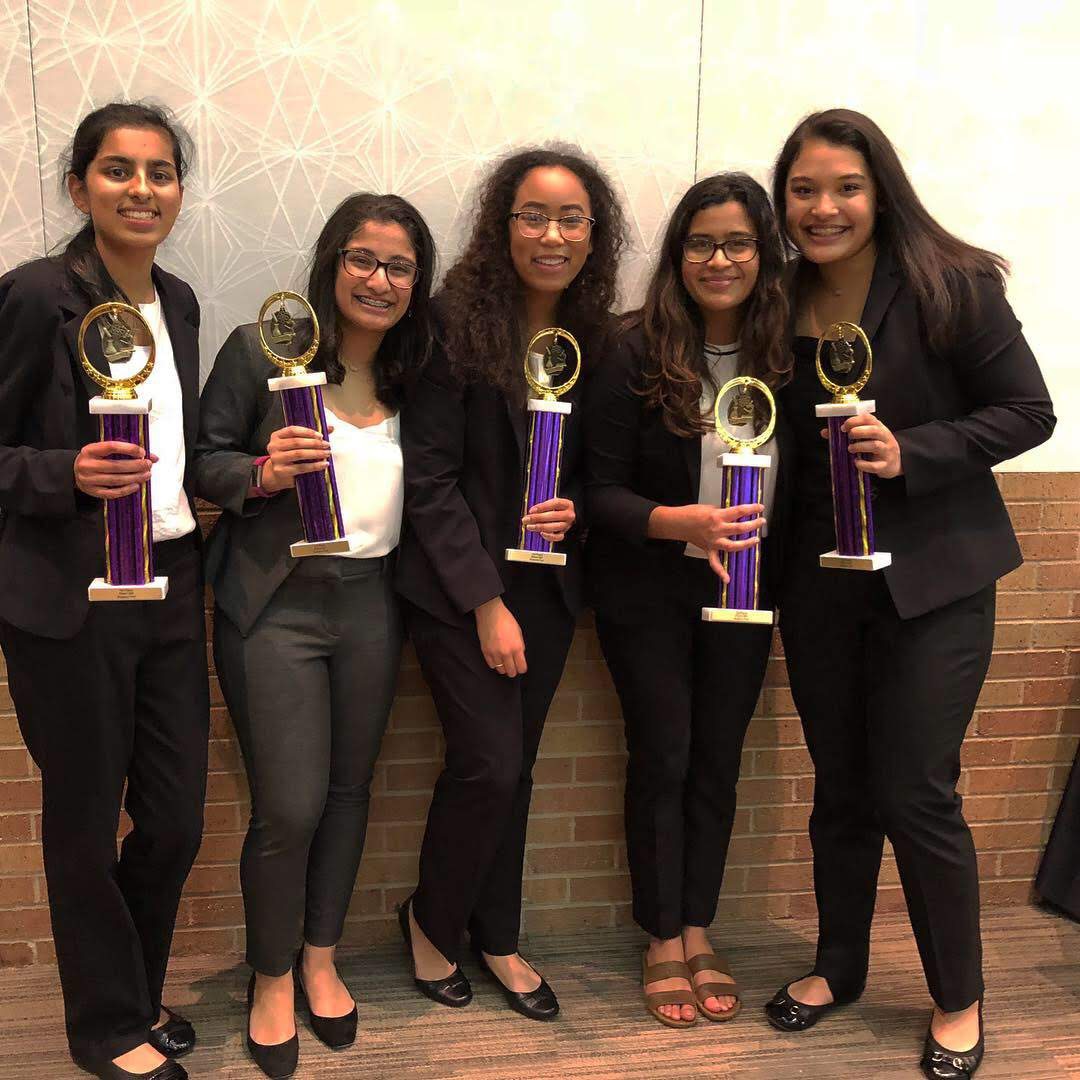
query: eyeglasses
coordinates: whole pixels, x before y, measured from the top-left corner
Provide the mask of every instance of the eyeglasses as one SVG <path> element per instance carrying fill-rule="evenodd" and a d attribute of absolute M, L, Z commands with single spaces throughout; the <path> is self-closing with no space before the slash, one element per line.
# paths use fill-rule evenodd
<path fill-rule="evenodd" d="M 741 263 L 753 260 L 758 252 L 759 239 L 752 237 L 737 237 L 718 242 L 706 236 L 691 236 L 682 242 L 683 257 L 688 262 L 696 264 L 707 263 L 712 259 L 718 249 L 722 251 L 726 259 L 733 263 Z"/>
<path fill-rule="evenodd" d="M 554 221 L 562 238 L 570 242 L 578 242 L 586 240 L 596 219 L 580 214 L 567 215 L 559 218 L 552 218 L 545 214 L 537 211 L 516 211 L 509 215 L 516 223 L 520 234 L 527 238 L 539 238 L 547 232 L 550 223 Z"/>
<path fill-rule="evenodd" d="M 411 263 L 399 260 L 381 261 L 366 250 L 347 248 L 339 251 L 344 270 L 352 277 L 364 279 L 371 277 L 380 267 L 384 267 L 387 280 L 391 286 L 400 289 L 410 289 L 416 282 L 420 274 L 419 268 Z"/>

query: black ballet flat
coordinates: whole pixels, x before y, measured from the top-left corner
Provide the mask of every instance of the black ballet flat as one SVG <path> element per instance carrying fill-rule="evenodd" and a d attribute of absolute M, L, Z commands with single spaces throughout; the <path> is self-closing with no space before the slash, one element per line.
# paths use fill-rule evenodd
<path fill-rule="evenodd" d="M 355 1042 L 358 1017 L 358 1010 L 355 1003 L 350 1013 L 339 1017 L 325 1017 L 314 1013 L 308 1000 L 301 973 L 303 947 L 297 955 L 293 970 L 295 991 L 303 1001 L 308 1013 L 309 1024 L 313 1032 L 320 1041 L 329 1048 L 335 1050 L 346 1048 Z"/>
<path fill-rule="evenodd" d="M 196 1045 L 196 1035 L 193 1025 L 187 1020 L 167 1007 L 161 1006 L 169 1018 L 165 1024 L 150 1030 L 148 1041 L 157 1051 L 167 1057 L 175 1059 L 188 1054 Z"/>
<path fill-rule="evenodd" d="M 482 970 L 499 985 L 509 1007 L 531 1020 L 546 1021 L 552 1020 L 559 1014 L 559 1003 L 552 989 L 541 975 L 539 986 L 532 991 L 518 992 L 509 989 L 489 966 L 480 948 L 473 944 L 472 949 Z"/>
<path fill-rule="evenodd" d="M 979 1037 L 977 1043 L 971 1050 L 960 1052 L 948 1049 L 937 1042 L 932 1033 L 932 1022 L 928 1029 L 920 1066 L 924 1076 L 931 1080 L 957 1080 L 974 1075 L 983 1060 L 985 1049 L 982 1008 L 980 1000 L 978 1013 L 979 1027 Z"/>
<path fill-rule="evenodd" d="M 852 1003 L 862 995 L 862 986 L 853 995 L 835 996 L 833 1002 L 822 1005 L 813 1005 L 800 1002 L 790 996 L 789 984 L 779 990 L 775 995 L 764 1007 L 768 1022 L 776 1029 L 786 1033 L 799 1033 L 812 1027 L 827 1013 L 841 1006 Z"/>
<path fill-rule="evenodd" d="M 99 1078 L 99 1080 L 187 1080 L 188 1074 L 182 1066 L 170 1059 L 149 1072 L 137 1073 L 123 1069 L 110 1060 L 94 1064 L 73 1059 L 80 1069 Z"/>
<path fill-rule="evenodd" d="M 471 985 L 459 966 L 446 978 L 434 980 L 423 980 L 415 975 L 414 966 L 414 984 L 423 995 L 441 1005 L 458 1008 L 466 1006 L 471 1003 L 473 995 Z M 412 956 L 412 941 L 408 915 L 412 897 L 400 904 L 397 910 L 399 926 L 411 960 Z"/>
<path fill-rule="evenodd" d="M 274 1080 L 291 1076 L 297 1068 L 299 1051 L 299 1041 L 296 1032 L 290 1039 L 278 1044 L 261 1044 L 253 1040 L 250 1034 L 250 1017 L 253 1004 L 256 975 L 252 971 L 247 990 L 247 1007 L 246 1044 L 253 1061 L 264 1074 Z"/>

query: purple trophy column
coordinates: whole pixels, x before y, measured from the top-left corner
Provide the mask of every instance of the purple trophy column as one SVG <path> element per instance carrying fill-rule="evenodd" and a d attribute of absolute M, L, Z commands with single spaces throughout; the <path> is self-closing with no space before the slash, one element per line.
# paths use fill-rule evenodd
<path fill-rule="evenodd" d="M 561 448 L 563 413 L 535 409 L 530 414 L 531 431 L 530 440 L 531 453 L 527 489 L 526 509 L 545 501 L 556 497 Z M 551 552 L 554 545 L 535 532 L 525 531 L 523 546 L 525 551 Z"/>
<path fill-rule="evenodd" d="M 117 499 L 104 500 L 107 562 L 106 582 L 111 585 L 143 585 L 153 580 L 152 514 L 150 486 L 149 481 L 137 491 Z M 119 441 L 141 446 L 149 455 L 148 418 L 146 414 L 117 413 L 99 415 L 101 437 L 103 441 Z M 123 455 L 111 455 L 117 459 Z"/>
<path fill-rule="evenodd" d="M 837 550 L 840 555 L 858 556 L 871 555 L 875 550 L 871 504 L 870 477 L 856 469 L 854 456 L 848 451 L 849 439 L 842 427 L 848 417 L 831 415 L 827 419 L 829 438 L 829 450 Z"/>
<path fill-rule="evenodd" d="M 720 607 L 737 610 L 749 610 L 754 609 L 757 577 L 758 545 L 726 553 L 724 563 L 730 578 L 730 585 L 721 584 L 720 595 Z M 724 465 L 722 505 L 731 506 L 752 503 L 758 500 L 761 470 L 752 466 L 734 465 Z M 754 535 L 751 531 L 732 536 L 737 540 L 747 539 Z M 753 519 L 751 514 L 738 519 L 744 521 Z"/>
<path fill-rule="evenodd" d="M 321 542 L 340 538 L 345 534 L 333 460 L 331 455 L 327 469 L 320 472 L 303 474 L 296 477 L 296 489 L 307 542 Z M 302 426 L 316 431 L 326 439 L 327 426 L 321 385 L 306 387 L 294 387 L 280 391 L 283 409 L 287 425 Z"/>

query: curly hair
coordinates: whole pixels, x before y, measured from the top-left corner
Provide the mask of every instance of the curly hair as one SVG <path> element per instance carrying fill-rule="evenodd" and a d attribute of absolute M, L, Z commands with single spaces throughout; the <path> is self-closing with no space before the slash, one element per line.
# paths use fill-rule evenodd
<path fill-rule="evenodd" d="M 582 341 L 583 357 L 600 352 L 611 324 L 611 309 L 616 299 L 616 278 L 619 256 L 627 241 L 623 211 L 608 179 L 594 161 L 569 144 L 551 144 L 515 152 L 496 162 L 479 187 L 472 231 L 464 252 L 447 273 L 439 300 L 446 317 L 443 338 L 453 372 L 464 381 L 484 381 L 514 396 L 525 393 L 521 372 L 523 342 L 519 319 L 523 287 L 511 261 L 508 237 L 509 219 L 519 185 L 532 169 L 547 167 L 564 167 L 580 180 L 588 196 L 595 223 L 591 232 L 592 250 L 580 272 L 560 298 L 558 321 Z"/>
<path fill-rule="evenodd" d="M 705 328 L 700 308 L 687 291 L 682 279 L 683 245 L 694 215 L 708 207 L 734 201 L 743 205 L 759 242 L 757 281 L 741 312 L 739 373 L 753 375 L 773 387 L 779 385 L 792 362 L 785 344 L 788 310 L 784 280 L 784 254 L 777 226 L 765 189 L 745 173 L 724 173 L 698 181 L 684 195 L 668 220 L 659 261 L 650 279 L 643 308 L 627 316 L 625 326 L 642 326 L 651 360 L 640 392 L 649 406 L 663 410 L 664 425 L 677 436 L 694 437 L 712 429 L 712 416 L 702 416 L 700 404 L 703 380 L 717 391 L 704 360 Z"/>

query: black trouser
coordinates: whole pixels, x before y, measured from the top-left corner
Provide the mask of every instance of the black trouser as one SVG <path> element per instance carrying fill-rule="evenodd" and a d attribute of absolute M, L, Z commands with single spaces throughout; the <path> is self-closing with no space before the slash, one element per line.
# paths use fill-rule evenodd
<path fill-rule="evenodd" d="M 634 920 L 650 935 L 664 940 L 678 936 L 684 926 L 709 927 L 715 915 L 734 818 L 742 743 L 762 685 L 771 639 L 771 627 L 702 623 L 699 608 L 663 612 L 648 621 L 625 623 L 597 616 L 598 637 L 622 705 L 628 753 L 625 813 L 628 861 L 631 874 Z"/>
<path fill-rule="evenodd" d="M 839 996 L 857 992 L 867 977 L 871 925 L 884 836 L 891 841 L 930 993 L 942 1010 L 957 1011 L 970 1005 L 983 994 L 976 853 L 955 787 L 960 774 L 960 749 L 990 662 L 994 632 L 995 586 L 914 619 L 899 619 L 882 574 L 818 569 L 815 545 L 800 552 L 782 611 L 781 626 L 792 691 L 816 771 L 814 805 L 810 823 L 820 935 L 815 969 Z"/>
<path fill-rule="evenodd" d="M 69 1043 L 74 1058 L 91 1063 L 114 1058 L 142 1044 L 157 1019 L 180 894 L 201 839 L 206 770 L 209 707 L 200 557 L 191 537 L 155 545 L 155 570 L 170 580 L 165 600 L 92 603 L 85 623 L 75 636 L 64 641 L 41 638 L 0 622 L 0 644 L 7 660 L 10 688 L 24 740 L 42 775 L 42 850 Z M 117 861 L 116 838 L 122 799 L 133 825 Z"/>
<path fill-rule="evenodd" d="M 268 603 L 246 638 L 222 612 L 216 612 L 214 642 L 217 671 L 243 753 L 251 792 L 251 817 L 241 856 L 241 882 L 246 914 L 248 963 L 259 973 L 277 977 L 289 972 L 301 940 L 320 947 L 334 946 L 340 940 L 365 841 L 372 775 L 391 706 L 401 650 L 400 620 L 387 560 L 317 557 L 301 560 Z"/>
<path fill-rule="evenodd" d="M 525 567 L 504 601 L 522 628 L 528 673 L 511 679 L 490 669 L 484 661 L 475 625 L 450 626 L 411 604 L 407 608 L 409 632 L 436 705 L 446 740 L 445 766 L 435 788 L 420 856 L 419 881 L 412 905 L 416 920 L 429 939 L 448 961 L 456 963 L 464 931 L 490 956 L 517 952 L 526 829 L 532 790 L 532 773 L 547 712 L 565 665 L 575 625 L 546 569 Z"/>

